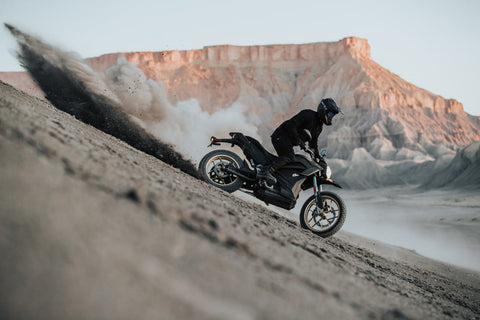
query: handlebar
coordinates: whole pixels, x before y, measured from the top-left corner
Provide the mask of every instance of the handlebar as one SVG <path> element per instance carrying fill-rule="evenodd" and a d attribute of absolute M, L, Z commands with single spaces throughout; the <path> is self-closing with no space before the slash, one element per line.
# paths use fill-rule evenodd
<path fill-rule="evenodd" d="M 315 153 L 314 150 L 309 147 L 305 146 L 304 148 L 300 148 L 304 151 L 309 154 L 312 159 L 316 161 L 316 157 L 317 158 Z M 324 150 L 317 156 L 319 156 L 318 159 L 324 162 L 326 161 L 324 159 L 326 155 L 326 151 Z"/>
<path fill-rule="evenodd" d="M 315 158 L 315 152 L 313 150 L 308 147 L 303 147 L 305 148 L 300 148 L 304 151 L 310 155 L 312 159 Z"/>

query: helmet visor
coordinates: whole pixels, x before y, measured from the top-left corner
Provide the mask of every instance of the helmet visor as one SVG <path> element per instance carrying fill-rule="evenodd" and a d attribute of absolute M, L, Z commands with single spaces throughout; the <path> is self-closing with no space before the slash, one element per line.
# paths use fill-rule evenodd
<path fill-rule="evenodd" d="M 328 111 L 326 115 L 329 120 L 331 120 L 336 114 L 331 111 Z"/>

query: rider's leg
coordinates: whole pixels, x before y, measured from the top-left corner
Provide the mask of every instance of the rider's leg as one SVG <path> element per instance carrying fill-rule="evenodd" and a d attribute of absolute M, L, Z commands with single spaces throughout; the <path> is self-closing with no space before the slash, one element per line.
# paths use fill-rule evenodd
<path fill-rule="evenodd" d="M 267 180 L 267 182 L 277 182 L 273 174 L 276 170 L 288 163 L 293 162 L 295 158 L 295 154 L 294 152 L 293 145 L 290 141 L 290 139 L 274 133 L 271 138 L 272 139 L 272 143 L 278 155 L 278 156 L 272 163 L 263 166 L 258 174 L 258 178 Z"/>
<path fill-rule="evenodd" d="M 277 162 L 281 161 L 280 162 L 280 165 L 283 165 L 285 161 L 284 159 L 280 159 L 281 157 L 274 159 L 273 163 L 266 164 L 262 166 L 261 167 L 257 174 L 257 178 L 266 180 L 269 184 L 272 184 L 276 182 L 276 179 L 272 174 L 275 169 L 271 169 L 274 164 L 276 169 L 278 167 Z M 274 135 L 272 135 L 272 143 L 274 146 L 278 154 L 278 146 L 275 144 L 279 145 L 281 143 L 275 143 L 274 140 L 278 140 L 274 132 Z"/>
<path fill-rule="evenodd" d="M 273 161 L 270 165 L 271 172 L 275 171 L 286 164 L 294 161 L 295 157 L 293 146 L 289 139 L 284 138 L 280 136 L 272 136 L 272 143 L 279 157 Z"/>
<path fill-rule="evenodd" d="M 267 180 L 267 182 L 272 183 L 276 183 L 276 178 L 272 175 L 277 169 L 283 166 L 288 163 L 293 162 L 295 157 L 293 146 L 289 140 L 281 137 L 276 136 L 272 136 L 272 143 L 278 155 L 278 157 L 272 163 L 263 166 L 258 174 L 258 178 Z"/>

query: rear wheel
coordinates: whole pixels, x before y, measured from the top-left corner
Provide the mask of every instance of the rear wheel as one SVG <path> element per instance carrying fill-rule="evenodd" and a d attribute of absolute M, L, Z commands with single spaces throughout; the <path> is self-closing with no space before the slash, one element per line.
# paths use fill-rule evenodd
<path fill-rule="evenodd" d="M 317 205 L 315 195 L 314 195 L 307 199 L 302 208 L 300 214 L 300 223 L 303 228 L 308 229 L 314 233 L 324 238 L 329 237 L 336 233 L 343 226 L 347 213 L 345 204 L 341 198 L 337 194 L 328 191 L 320 192 L 320 194 L 323 204 L 317 211 Z"/>
<path fill-rule="evenodd" d="M 242 161 L 240 157 L 233 152 L 226 150 L 214 150 L 204 156 L 200 162 L 199 168 L 202 175 L 207 182 L 223 190 L 231 193 L 239 189 L 244 181 L 237 176 L 227 171 L 226 168 L 229 167 L 240 168 L 242 165 Z"/>

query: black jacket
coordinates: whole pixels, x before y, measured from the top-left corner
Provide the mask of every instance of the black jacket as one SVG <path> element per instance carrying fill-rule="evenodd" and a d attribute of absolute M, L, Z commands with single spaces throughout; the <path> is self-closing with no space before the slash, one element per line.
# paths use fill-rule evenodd
<path fill-rule="evenodd" d="M 309 109 L 306 109 L 301 111 L 296 115 L 290 119 L 284 122 L 273 132 L 272 137 L 281 137 L 289 141 L 294 146 L 300 145 L 301 141 L 308 142 L 310 147 L 314 149 L 316 155 L 318 155 L 318 138 L 322 130 L 323 123 L 320 119 L 317 112 Z M 306 139 L 302 132 L 305 129 L 309 130 L 311 135 L 311 140 Z"/>

